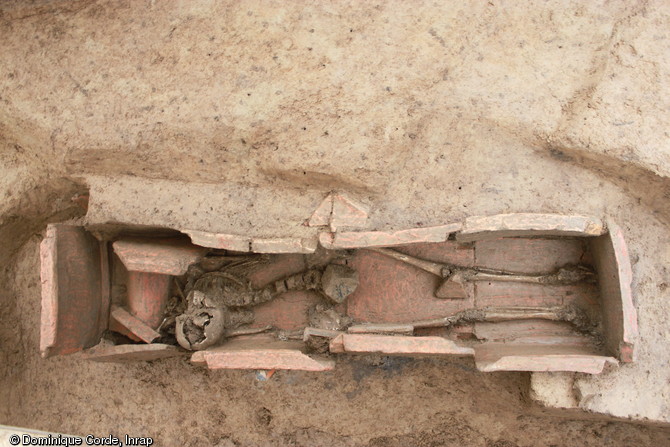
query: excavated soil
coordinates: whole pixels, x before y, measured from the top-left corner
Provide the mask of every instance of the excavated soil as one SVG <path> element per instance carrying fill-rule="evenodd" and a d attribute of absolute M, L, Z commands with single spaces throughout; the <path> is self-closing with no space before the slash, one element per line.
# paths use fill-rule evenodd
<path fill-rule="evenodd" d="M 444 2 L 158 1 L 7 1 L 0 5 L 0 381 L 0 423 L 74 434 L 152 436 L 160 446 L 489 446 L 670 446 L 670 429 L 649 422 L 670 422 L 670 371 L 667 348 L 670 292 L 666 261 L 670 252 L 668 108 L 670 11 L 666 2 L 540 2 L 509 5 L 495 0 L 469 5 Z M 529 373 L 477 373 L 471 361 L 380 358 L 343 359 L 328 373 L 278 372 L 266 381 L 252 372 L 204 370 L 181 358 L 145 363 L 103 364 L 62 357 L 43 360 L 39 355 L 40 284 L 38 246 L 48 222 L 84 220 L 84 194 L 91 188 L 90 223 L 116 222 L 273 236 L 304 233 L 300 224 L 332 189 L 348 192 L 371 206 L 368 229 L 395 229 L 454 222 L 471 215 L 510 212 L 580 213 L 615 219 L 623 228 L 632 254 L 634 299 L 640 318 L 639 360 L 597 376 L 575 375 L 575 400 L 587 411 L 545 411 L 529 400 Z"/>
<path fill-rule="evenodd" d="M 617 421 L 596 420 L 585 413 L 545 414 L 527 398 L 529 374 L 519 373 L 482 374 L 475 369 L 471 360 L 417 360 L 383 357 L 366 357 L 340 360 L 333 372 L 317 373 L 278 371 L 268 380 L 261 380 L 253 371 L 210 371 L 190 365 L 187 357 L 145 363 L 105 364 L 65 357 L 44 360 L 38 355 L 40 292 L 38 244 L 41 236 L 33 234 L 17 253 L 13 263 L 4 270 L 0 312 L 4 370 L 0 402 L 0 423 L 75 434 L 150 436 L 161 446 L 408 446 L 479 446 L 483 447 L 544 446 L 658 446 L 670 443 L 670 429 Z"/>

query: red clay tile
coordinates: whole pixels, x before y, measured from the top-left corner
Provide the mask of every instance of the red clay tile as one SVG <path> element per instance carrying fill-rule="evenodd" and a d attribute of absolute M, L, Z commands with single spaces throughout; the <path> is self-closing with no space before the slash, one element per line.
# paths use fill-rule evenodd
<path fill-rule="evenodd" d="M 350 259 L 349 266 L 358 271 L 360 281 L 358 287 L 347 299 L 347 313 L 357 321 L 362 322 L 387 323 L 405 322 L 449 316 L 463 310 L 473 307 L 474 301 L 473 294 L 469 293 L 467 298 L 462 299 L 462 287 L 454 282 L 454 296 L 460 299 L 439 299 L 434 297 L 434 291 L 442 282 L 441 278 L 379 253 L 366 250 L 360 250 Z M 471 283 L 465 285 L 471 288 Z"/>
<path fill-rule="evenodd" d="M 607 231 L 601 220 L 589 216 L 571 215 L 520 213 L 515 214 L 503 214 L 491 216 L 473 217 L 466 218 L 462 231 L 456 235 L 456 240 L 460 242 L 471 242 L 477 240 L 492 239 L 501 237 L 536 236 L 598 236 Z"/>
<path fill-rule="evenodd" d="M 192 243 L 200 246 L 219 249 L 223 249 L 240 252 L 249 252 L 251 247 L 251 238 L 247 236 L 243 236 L 239 235 L 222 233 L 213 233 L 197 230 L 192 230 L 186 229 L 181 232 L 188 234 L 191 239 Z"/>
<path fill-rule="evenodd" d="M 299 348 L 303 346 L 302 342 L 285 342 L 263 336 L 252 336 L 250 337 L 240 337 L 235 340 L 231 340 L 218 347 L 194 353 L 191 360 L 194 364 L 205 365 L 210 369 L 293 370 L 316 371 L 323 371 L 332 370 L 335 365 L 334 361 L 310 357 L 302 352 Z"/>
<path fill-rule="evenodd" d="M 169 295 L 171 277 L 168 275 L 130 271 L 128 274 L 127 295 L 127 307 L 129 312 L 148 326 L 154 329 L 158 328 L 163 319 Z"/>
<path fill-rule="evenodd" d="M 94 345 L 99 341 L 102 332 L 107 326 L 106 322 L 100 321 L 103 298 L 101 255 L 101 247 L 99 241 L 81 227 L 61 224 L 48 225 L 46 236 L 40 247 L 42 291 L 42 310 L 40 336 L 40 350 L 43 357 L 59 354 L 69 354 Z"/>
<path fill-rule="evenodd" d="M 580 264 L 584 256 L 584 238 L 555 238 L 551 239 L 533 238 L 500 238 L 496 239 L 475 241 L 474 246 L 477 267 L 503 270 L 525 274 L 542 274 L 551 273 L 567 264 Z"/>
<path fill-rule="evenodd" d="M 418 243 L 429 243 L 442 242 L 446 241 L 449 235 L 461 229 L 461 223 L 438 226 L 392 231 L 372 231 L 350 232 L 339 232 L 335 233 L 333 238 L 332 247 L 336 249 L 394 246 Z"/>
<path fill-rule="evenodd" d="M 183 355 L 185 353 L 175 346 L 155 343 L 153 344 L 123 345 L 99 345 L 86 350 L 80 354 L 82 359 L 104 362 L 148 361 L 150 361 Z"/>
<path fill-rule="evenodd" d="M 113 306 L 111 311 L 110 318 L 118 325 L 120 325 L 138 338 L 146 343 L 151 343 L 160 337 L 160 334 L 153 329 L 121 307 Z"/>
<path fill-rule="evenodd" d="M 474 355 L 474 349 L 462 346 L 453 341 L 440 337 L 420 337 L 389 335 L 355 334 L 341 334 L 331 341 L 331 352 L 342 353 L 378 353 L 392 355 Z"/>
<path fill-rule="evenodd" d="M 608 222 L 609 233 L 592 240 L 592 249 L 598 274 L 602 304 L 601 306 L 606 344 L 610 351 L 616 354 L 622 362 L 633 362 L 636 356 L 635 349 L 635 344 L 638 334 L 637 313 L 633 303 L 631 286 L 632 280 L 632 271 L 627 246 L 621 228 L 613 222 Z"/>
<path fill-rule="evenodd" d="M 489 306 L 498 307 L 546 307 L 561 306 L 579 300 L 586 302 L 597 299 L 597 289 L 590 284 L 581 283 L 569 285 L 545 285 L 541 284 L 505 282 L 499 281 L 477 281 L 475 285 L 475 303 L 477 307 L 485 307 Z"/>
<path fill-rule="evenodd" d="M 313 253 L 317 247 L 317 238 L 253 238 L 251 242 L 251 251 L 257 253 Z"/>
<path fill-rule="evenodd" d="M 185 240 L 171 239 L 122 239 L 113 243 L 114 251 L 129 271 L 152 273 L 180 276 L 186 273 L 188 266 L 200 260 L 207 252 L 206 248 L 196 246 Z"/>
<path fill-rule="evenodd" d="M 253 308 L 254 316 L 254 321 L 251 326 L 256 328 L 263 327 L 270 325 L 279 329 L 288 330 L 297 330 L 309 325 L 309 321 L 308 310 L 321 302 L 321 298 L 316 292 L 308 291 L 291 291 L 281 295 L 273 300 Z"/>
<path fill-rule="evenodd" d="M 475 347 L 475 362 L 478 370 L 485 372 L 504 371 L 521 371 L 554 372 L 562 371 L 595 374 L 601 373 L 606 364 L 618 364 L 617 360 L 611 357 L 603 356 L 592 348 L 581 345 L 572 345 L 558 344 L 554 345 L 507 343 L 483 343 Z"/>
<path fill-rule="evenodd" d="M 330 221 L 330 226 L 332 231 L 336 231 L 339 227 L 363 227 L 367 222 L 368 214 L 367 207 L 360 203 L 341 193 L 333 194 L 333 204 L 332 213 Z"/>
<path fill-rule="evenodd" d="M 308 221 L 308 226 L 325 226 L 329 225 L 333 206 L 333 195 L 329 194 L 320 204 L 315 210 L 312 215 Z"/>

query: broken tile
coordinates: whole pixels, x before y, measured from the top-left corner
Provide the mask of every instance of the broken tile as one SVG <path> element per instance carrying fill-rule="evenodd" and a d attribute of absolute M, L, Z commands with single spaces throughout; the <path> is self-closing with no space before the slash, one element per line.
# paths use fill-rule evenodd
<path fill-rule="evenodd" d="M 323 371 L 332 370 L 335 365 L 334 361 L 310 357 L 301 351 L 302 342 L 286 342 L 263 336 L 251 336 L 249 337 L 238 337 L 238 339 L 229 341 L 218 347 L 194 353 L 191 359 L 193 363 L 206 366 L 210 369 L 290 370 L 317 371 Z"/>
<path fill-rule="evenodd" d="M 120 345 L 99 345 L 92 348 L 88 349 L 81 353 L 81 358 L 94 361 L 105 362 L 145 361 L 149 361 L 184 355 L 184 352 L 175 346 L 155 343 L 154 344 Z"/>
<path fill-rule="evenodd" d="M 325 226 L 329 225 L 332 211 L 333 207 L 333 197 L 332 193 L 325 198 L 315 210 L 312 215 L 308 221 L 308 226 Z"/>
<path fill-rule="evenodd" d="M 516 213 L 514 214 L 503 214 L 491 216 L 473 217 L 466 218 L 462 230 L 456 236 L 456 240 L 460 242 L 471 242 L 477 240 L 493 239 L 503 237 L 534 236 L 601 236 L 606 230 L 601 220 L 593 217 L 577 215 L 543 214 L 525 213 Z"/>
<path fill-rule="evenodd" d="M 151 343 L 160 337 L 160 334 L 141 320 L 137 318 L 122 308 L 117 306 L 113 306 L 111 312 L 110 318 L 112 318 L 116 324 L 120 325 L 138 338 L 146 343 Z"/>
<path fill-rule="evenodd" d="M 459 231 L 463 225 L 459 223 L 446 225 L 393 231 L 371 231 L 349 232 L 339 232 L 335 233 L 333 238 L 332 247 L 336 249 L 362 248 L 369 247 L 386 247 L 418 243 L 434 243 L 447 241 L 450 234 Z"/>
<path fill-rule="evenodd" d="M 266 369 L 289 370 L 318 371 L 326 371 L 334 369 L 334 361 L 316 359 L 309 356 L 296 349 L 272 349 L 268 350 L 260 349 L 252 349 L 244 351 L 221 351 L 206 353 L 204 358 L 208 369 Z"/>
<path fill-rule="evenodd" d="M 552 345 L 517 343 L 501 343 L 493 342 L 480 344 L 475 347 L 475 362 L 478 370 L 483 372 L 506 371 L 540 371 L 545 372 L 568 371 L 592 374 L 601 374 L 606 364 L 618 364 L 617 359 L 601 355 L 591 347 L 582 345 L 576 345 L 556 344 Z"/>
<path fill-rule="evenodd" d="M 128 273 L 127 288 L 127 308 L 130 313 L 150 327 L 155 329 L 159 326 L 163 319 L 169 295 L 171 276 L 167 275 L 131 271 Z"/>
<path fill-rule="evenodd" d="M 251 241 L 251 251 L 257 253 L 312 253 L 316 250 L 317 244 L 316 238 L 253 238 Z"/>
<path fill-rule="evenodd" d="M 330 223 L 331 231 L 335 231 L 341 227 L 362 227 L 366 225 L 368 216 L 368 211 L 366 206 L 350 198 L 346 195 L 342 193 L 333 194 L 333 205 Z"/>
<path fill-rule="evenodd" d="M 205 247 L 241 252 L 249 252 L 251 249 L 251 238 L 247 236 L 243 236 L 239 235 L 222 233 L 213 233 L 197 230 L 187 230 L 181 230 L 183 233 L 188 234 L 191 239 L 192 243 L 200 246 Z"/>
<path fill-rule="evenodd" d="M 462 346 L 453 341 L 440 337 L 419 337 L 388 335 L 356 334 L 341 334 L 331 341 L 331 352 L 346 353 L 377 353 L 393 355 L 474 355 L 474 349 Z"/>
<path fill-rule="evenodd" d="M 344 332 L 339 331 L 310 327 L 305 327 L 303 334 L 303 341 L 307 341 L 310 337 L 314 336 L 315 337 L 334 338 Z"/>
<path fill-rule="evenodd" d="M 188 266 L 199 261 L 206 254 L 207 249 L 196 246 L 185 240 L 171 239 L 145 239 L 124 239 L 116 241 L 112 244 L 115 252 L 129 271 L 155 273 L 179 276 L 186 273 Z"/>

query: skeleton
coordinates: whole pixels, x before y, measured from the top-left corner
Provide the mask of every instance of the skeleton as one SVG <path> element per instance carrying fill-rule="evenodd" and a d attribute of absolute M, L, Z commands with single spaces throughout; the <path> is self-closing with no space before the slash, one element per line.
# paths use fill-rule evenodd
<path fill-rule="evenodd" d="M 445 287 L 450 282 L 461 283 L 475 281 L 495 281 L 531 283 L 549 285 L 563 285 L 572 284 L 583 281 L 592 281 L 596 278 L 594 272 L 588 267 L 581 265 L 566 265 L 549 274 L 539 275 L 530 275 L 501 270 L 482 268 L 471 268 L 448 264 L 437 263 L 417 258 L 386 248 L 370 248 L 367 249 L 382 254 L 416 267 L 443 278 L 443 281 L 433 293 L 438 298 L 450 298 Z"/>
<path fill-rule="evenodd" d="M 233 335 L 236 327 L 253 322 L 253 313 L 248 308 L 267 302 L 288 291 L 297 290 L 309 290 L 320 291 L 334 302 L 342 302 L 357 286 L 357 277 L 352 269 L 339 265 L 327 265 L 325 272 L 318 268 L 311 268 L 303 272 L 285 277 L 259 289 L 253 288 L 247 275 L 259 265 L 267 262 L 267 258 L 262 256 L 246 256 L 244 257 L 224 257 L 208 258 L 199 264 L 191 266 L 187 274 L 186 295 L 187 308 L 185 312 L 176 317 L 175 335 L 179 344 L 186 349 L 201 350 L 216 344 L 228 335 Z M 252 333 L 255 331 L 246 329 L 243 333 Z"/>
<path fill-rule="evenodd" d="M 325 265 L 313 265 L 303 272 L 283 278 L 258 289 L 253 287 L 247 276 L 259 266 L 268 262 L 269 258 L 263 255 L 242 256 L 211 256 L 190 267 L 182 296 L 186 296 L 186 309 L 180 308 L 181 314 L 176 317 L 175 335 L 179 344 L 186 349 L 203 350 L 231 336 L 263 332 L 273 328 L 239 328 L 255 319 L 251 307 L 265 303 L 288 291 L 297 290 L 310 290 L 319 292 L 328 298 L 331 304 L 321 304 L 309 311 L 310 325 L 322 330 L 339 331 L 344 330 L 353 323 L 350 318 L 341 315 L 332 308 L 333 303 L 342 303 L 358 286 L 358 275 L 354 270 L 335 261 Z M 589 267 L 566 265 L 549 274 L 531 275 L 501 270 L 467 267 L 433 262 L 413 257 L 388 248 L 370 248 L 368 249 L 411 265 L 438 276 L 443 280 L 433 294 L 439 298 L 451 298 L 446 285 L 455 282 L 460 284 L 473 281 L 496 281 L 519 282 L 550 285 L 572 284 L 582 281 L 594 281 L 595 275 Z M 406 323 L 402 330 L 426 327 L 446 327 L 465 322 L 510 320 L 533 318 L 568 321 L 584 332 L 594 332 L 592 325 L 582 312 L 574 307 L 545 309 L 541 308 L 508 309 L 504 308 L 471 309 L 442 319 Z M 382 324 L 376 325 L 373 332 L 385 333 L 398 331 L 397 327 Z M 368 325 L 362 325 L 361 330 L 368 333 L 371 329 Z"/>

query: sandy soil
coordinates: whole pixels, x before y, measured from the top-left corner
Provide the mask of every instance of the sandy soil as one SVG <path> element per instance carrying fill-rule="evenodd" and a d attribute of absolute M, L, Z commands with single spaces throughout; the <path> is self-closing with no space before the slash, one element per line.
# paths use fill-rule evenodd
<path fill-rule="evenodd" d="M 84 211 L 70 198 L 91 188 L 89 223 L 123 222 L 271 236 L 304 234 L 301 223 L 330 190 L 344 190 L 371 206 L 370 230 L 444 224 L 472 215 L 511 212 L 583 213 L 615 219 L 623 228 L 632 253 L 634 298 L 640 317 L 639 361 L 596 377 L 575 375 L 574 386 L 581 409 L 644 421 L 670 422 L 670 370 L 667 343 L 670 332 L 670 273 L 663 263 L 670 253 L 668 108 L 670 16 L 667 2 L 554 2 L 506 4 L 498 1 L 456 6 L 438 2 L 214 2 L 39 0 L 3 2 L 0 6 L 0 284 L 0 423 L 62 432 L 154 436 L 160 445 L 306 445 L 641 446 L 670 445 L 669 428 L 601 418 L 586 412 L 544 413 L 528 399 L 529 374 L 479 374 L 469 362 L 367 358 L 339 362 L 335 372 L 317 374 L 280 372 L 264 383 L 248 372 L 209 372 L 178 359 L 131 365 L 94 364 L 69 357 L 44 360 L 38 356 L 39 295 L 38 246 L 47 222 L 83 219 Z"/>

